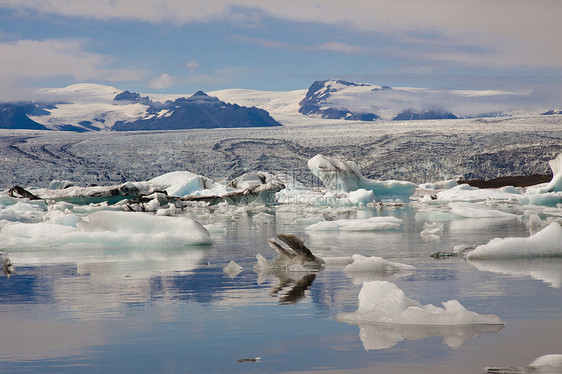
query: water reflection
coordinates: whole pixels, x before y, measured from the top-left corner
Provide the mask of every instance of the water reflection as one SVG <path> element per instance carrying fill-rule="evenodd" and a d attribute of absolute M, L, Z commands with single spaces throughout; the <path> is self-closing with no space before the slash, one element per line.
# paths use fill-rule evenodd
<path fill-rule="evenodd" d="M 513 259 L 491 260 L 467 261 L 478 270 L 510 275 L 516 277 L 525 277 L 529 276 L 533 278 L 544 282 L 554 288 L 560 288 L 562 285 L 562 258 L 538 258 L 534 259 Z"/>
<path fill-rule="evenodd" d="M 279 298 L 279 304 L 294 304 L 305 297 L 305 291 L 308 290 L 316 278 L 317 272 L 299 272 L 289 271 L 282 269 L 266 269 L 268 270 L 255 269 L 258 276 L 258 284 L 263 283 L 268 277 L 273 277 L 278 279 L 278 285 L 271 287 L 270 296 Z"/>
<path fill-rule="evenodd" d="M 459 348 L 467 339 L 476 337 L 479 335 L 487 333 L 497 333 L 505 326 L 501 325 L 486 325 L 464 326 L 425 326 L 403 325 L 381 324 L 359 324 L 359 337 L 365 350 L 375 350 L 391 348 L 402 341 L 409 340 L 419 340 L 431 337 L 443 337 L 443 344 L 453 348 Z"/>
<path fill-rule="evenodd" d="M 29 250 L 13 251 L 9 253 L 10 259 L 15 266 L 32 266 L 43 265 L 72 264 L 76 266 L 78 275 L 103 276 L 118 276 L 131 275 L 149 277 L 159 272 L 184 272 L 193 270 L 204 263 L 210 251 L 207 246 L 200 247 L 140 248 L 115 248 L 110 250 L 101 248 L 97 249 L 88 248 L 66 249 L 60 248 L 45 250 Z"/>

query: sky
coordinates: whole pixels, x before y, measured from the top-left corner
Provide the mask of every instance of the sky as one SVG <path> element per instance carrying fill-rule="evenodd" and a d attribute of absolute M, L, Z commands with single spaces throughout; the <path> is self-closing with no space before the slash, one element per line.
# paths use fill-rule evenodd
<path fill-rule="evenodd" d="M 61 87 L 84 82 L 105 84 L 142 93 L 169 93 L 178 94 L 232 88 L 283 91 L 309 88 L 314 80 L 339 79 L 398 87 L 422 87 L 444 89 L 490 89 L 538 92 L 546 97 L 562 93 L 562 0 L 375 0 L 353 1 L 329 0 L 317 1 L 295 0 L 175 0 L 161 1 L 137 0 L 0 0 L 0 100 L 27 99 L 37 87 Z"/>

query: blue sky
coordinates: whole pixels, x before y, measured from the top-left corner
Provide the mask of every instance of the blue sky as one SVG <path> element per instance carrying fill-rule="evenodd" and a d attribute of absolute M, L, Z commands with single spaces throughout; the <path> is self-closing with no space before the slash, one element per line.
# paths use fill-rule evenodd
<path fill-rule="evenodd" d="M 562 85 L 562 1 L 478 0 L 466 1 L 452 0 L 332 1 L 174 0 L 162 2 L 144 0 L 0 0 L 0 66 L 1 100 L 25 98 L 33 87 L 61 87 L 80 82 L 94 82 L 145 93 L 189 93 L 229 88 L 245 88 L 265 90 L 290 90 L 306 88 L 315 80 L 333 78 L 395 86 L 466 89 L 543 90 L 548 93 L 560 93 Z"/>

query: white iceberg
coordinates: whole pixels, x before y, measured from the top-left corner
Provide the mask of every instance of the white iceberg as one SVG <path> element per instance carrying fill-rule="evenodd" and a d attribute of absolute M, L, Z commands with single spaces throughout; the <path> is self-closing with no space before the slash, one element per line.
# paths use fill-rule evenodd
<path fill-rule="evenodd" d="M 472 260 L 511 258 L 553 257 L 562 257 L 562 226 L 555 221 L 547 227 L 533 235 L 527 238 L 498 238 L 492 239 L 489 243 L 482 245 L 467 253 L 466 258 Z"/>
<path fill-rule="evenodd" d="M 197 191 L 211 187 L 211 182 L 208 178 L 186 171 L 176 171 L 161 175 L 148 181 L 148 183 L 152 186 L 154 190 L 166 191 L 168 195 L 181 197 L 192 194 Z"/>
<path fill-rule="evenodd" d="M 540 192 L 562 192 L 562 152 L 554 159 L 549 161 L 550 166 L 553 174 L 552 180 L 544 187 L 540 189 Z"/>
<path fill-rule="evenodd" d="M 382 181 L 371 180 L 363 177 L 356 163 L 351 161 L 345 162 L 318 154 L 308 161 L 308 166 L 312 173 L 321 180 L 328 189 L 343 192 L 349 192 L 361 189 L 374 192 L 374 196 L 377 200 L 390 199 L 398 199 L 406 201 L 412 196 L 418 186 L 412 182 L 394 180 Z"/>
<path fill-rule="evenodd" d="M 357 254 L 352 255 L 353 263 L 349 264 L 344 267 L 344 272 L 377 272 L 381 273 L 392 272 L 396 272 L 402 270 L 415 270 L 415 267 L 410 265 L 394 262 L 385 259 L 377 256 L 367 257 Z"/>
<path fill-rule="evenodd" d="M 478 203 L 460 202 L 452 202 L 448 204 L 448 205 L 452 213 L 462 217 L 473 218 L 501 218 L 514 219 L 518 217 L 518 216 L 514 214 L 492 209 L 484 205 Z"/>
<path fill-rule="evenodd" d="M 98 211 L 88 215 L 74 227 L 69 225 L 46 222 L 36 223 L 9 223 L 3 226 L 0 233 L 3 239 L 0 248 L 11 251 L 34 248 L 38 249 L 53 248 L 161 248 L 211 244 L 210 234 L 203 226 L 193 219 L 185 217 L 177 217 L 155 216 L 143 213 L 108 211 Z"/>
<path fill-rule="evenodd" d="M 562 354 L 549 354 L 540 357 L 532 361 L 528 366 L 520 367 L 489 367 L 485 368 L 487 373 L 522 374 L 557 374 L 562 373 Z"/>
<path fill-rule="evenodd" d="M 443 308 L 437 307 L 431 304 L 424 305 L 405 296 L 404 292 L 394 284 L 386 281 L 373 281 L 364 283 L 358 297 L 358 309 L 351 313 L 341 313 L 336 316 L 336 320 L 352 324 L 371 323 L 411 325 L 439 325 L 443 326 L 464 325 L 503 325 L 504 323 L 500 318 L 494 315 L 481 315 L 466 309 L 456 300 L 451 300 L 442 303 Z"/>
<path fill-rule="evenodd" d="M 461 184 L 450 189 L 438 192 L 435 196 L 436 200 L 440 202 L 453 202 L 457 201 L 472 202 L 491 200 L 504 200 L 511 201 L 509 200 L 517 201 L 521 196 L 519 191 L 509 187 L 505 187 L 497 189 L 482 189 L 465 184 Z M 429 195 L 421 201 L 431 202 L 431 199 L 426 199 Z"/>
<path fill-rule="evenodd" d="M 372 217 L 365 219 L 343 219 L 331 221 L 323 221 L 306 227 L 305 230 L 314 231 L 376 231 L 397 229 L 401 226 L 403 221 L 401 219 L 391 216 L 385 217 Z"/>
<path fill-rule="evenodd" d="M 361 204 L 366 204 L 373 201 L 374 200 L 374 196 L 373 191 L 361 188 L 354 191 L 349 192 L 348 197 L 351 202 L 356 205 Z"/>

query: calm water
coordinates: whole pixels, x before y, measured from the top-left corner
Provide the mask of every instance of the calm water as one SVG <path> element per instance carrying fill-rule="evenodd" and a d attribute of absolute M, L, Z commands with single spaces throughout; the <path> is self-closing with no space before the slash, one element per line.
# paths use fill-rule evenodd
<path fill-rule="evenodd" d="M 250 215 L 225 222 L 226 233 L 212 233 L 214 244 L 209 247 L 182 249 L 125 250 L 111 252 L 71 251 L 7 253 L 17 269 L 10 278 L 0 277 L 0 372 L 19 373 L 253 373 L 304 372 L 355 373 L 483 373 L 486 366 L 522 366 L 545 354 L 562 352 L 562 259 L 468 263 L 460 258 L 436 260 L 428 256 L 435 251 L 449 251 L 457 244 L 482 244 L 495 237 L 530 235 L 525 224 L 517 220 L 502 221 L 472 220 L 446 221 L 444 234 L 436 239 L 419 236 L 425 220 L 408 207 L 377 211 L 360 211 L 359 218 L 375 214 L 394 215 L 405 220 L 402 229 L 396 231 L 359 233 L 305 233 L 304 226 L 290 224 L 295 216 L 278 213 L 273 223 L 255 222 Z M 457 299 L 469 310 L 482 314 L 494 314 L 506 321 L 505 327 L 483 328 L 349 325 L 334 320 L 336 313 L 355 311 L 362 281 L 384 279 L 395 283 L 411 298 L 425 304 Z M 331 266 L 316 274 L 253 271 L 258 252 L 270 259 L 276 256 L 266 240 L 279 232 L 291 232 L 305 238 L 308 246 L 320 257 L 351 255 L 357 253 L 415 265 L 416 271 L 383 276 L 372 274 L 347 276 L 342 266 Z M 244 268 L 233 278 L 222 270 L 232 259 Z M 241 359 L 261 357 L 261 362 L 237 362 Z"/>

